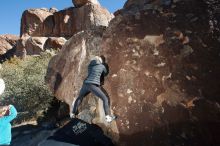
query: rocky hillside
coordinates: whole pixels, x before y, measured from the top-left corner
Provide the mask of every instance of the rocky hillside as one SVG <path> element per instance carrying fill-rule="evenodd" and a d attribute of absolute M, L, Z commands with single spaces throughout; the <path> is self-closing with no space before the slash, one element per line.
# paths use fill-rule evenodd
<path fill-rule="evenodd" d="M 18 36 L 14 35 L 0 35 L 0 55 L 5 54 L 8 50 L 12 49 L 15 45 L 17 40 L 18 40 Z"/>
<path fill-rule="evenodd" d="M 84 78 L 87 74 L 87 66 L 90 58 L 96 55 L 104 55 L 107 59 L 108 64 L 110 68 L 110 73 L 107 78 L 104 86 L 111 100 L 111 107 L 113 112 L 118 115 L 118 119 L 110 125 L 106 124 L 103 118 L 102 103 L 95 98 L 89 95 L 82 105 L 81 110 L 80 117 L 85 120 L 96 123 L 103 127 L 108 135 L 112 137 L 117 144 L 123 146 L 145 145 L 158 146 L 183 145 L 188 146 L 202 146 L 219 145 L 220 109 L 219 101 L 220 89 L 220 83 L 218 81 L 220 70 L 220 53 L 219 14 L 220 2 L 212 0 L 205 1 L 193 0 L 173 0 L 172 3 L 162 3 L 156 0 L 152 1 L 144 1 L 128 0 L 123 9 L 116 12 L 115 17 L 110 23 L 106 30 L 99 27 L 93 30 L 85 31 L 76 34 L 70 39 L 67 42 L 60 53 L 51 60 L 48 69 L 46 80 L 57 98 L 64 101 L 70 105 L 77 95 Z"/>
<path fill-rule="evenodd" d="M 11 35 L 7 34 L 8 35 L 0 35 L 0 62 L 4 61 L 6 59 L 14 54 L 15 50 L 16 42 L 19 38 L 19 37 L 15 35 Z"/>
<path fill-rule="evenodd" d="M 22 15 L 21 22 L 20 38 L 17 43 L 16 55 L 21 57 L 27 55 L 38 55 L 42 52 L 48 49 L 58 49 L 60 50 L 65 43 L 70 37 L 78 32 L 85 30 L 89 30 L 94 28 L 98 26 L 108 26 L 108 24 L 113 17 L 113 15 L 106 9 L 101 6 L 97 1 L 94 0 L 86 2 L 74 1 L 75 7 L 70 7 L 63 10 L 58 11 L 58 10 L 54 8 L 48 9 L 44 8 L 36 9 L 31 9 L 24 11 Z"/>

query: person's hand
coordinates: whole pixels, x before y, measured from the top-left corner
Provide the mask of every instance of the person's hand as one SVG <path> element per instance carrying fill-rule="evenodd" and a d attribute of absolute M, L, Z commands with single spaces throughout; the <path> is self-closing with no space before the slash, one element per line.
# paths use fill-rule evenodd
<path fill-rule="evenodd" d="M 11 105 L 7 106 L 6 110 L 5 115 L 6 116 L 10 115 L 10 109 Z"/>
<path fill-rule="evenodd" d="M 1 111 L 0 116 L 0 118 L 3 117 L 3 113 Z"/>
<path fill-rule="evenodd" d="M 9 115 L 10 111 L 10 106 L 6 106 L 4 107 L 3 108 L 1 111 L 0 116 L 1 117 Z"/>

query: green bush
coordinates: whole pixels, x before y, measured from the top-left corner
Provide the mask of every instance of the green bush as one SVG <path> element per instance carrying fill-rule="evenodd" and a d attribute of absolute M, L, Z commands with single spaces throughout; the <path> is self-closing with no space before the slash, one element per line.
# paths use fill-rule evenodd
<path fill-rule="evenodd" d="M 44 78 L 46 74 L 48 64 L 50 59 L 51 59 L 52 55 L 47 53 L 45 53 L 40 56 L 33 57 L 29 56 L 24 60 L 17 58 L 13 58 L 3 63 L 0 72 L 0 77 L 3 78 L 6 84 L 6 88 L 4 94 L 0 96 L 0 101 L 4 104 L 14 104 L 19 112 L 19 119 L 23 121 L 29 120 L 37 118 L 40 114 L 48 108 L 49 104 L 53 98 L 53 96 L 46 85 L 45 86 Z"/>

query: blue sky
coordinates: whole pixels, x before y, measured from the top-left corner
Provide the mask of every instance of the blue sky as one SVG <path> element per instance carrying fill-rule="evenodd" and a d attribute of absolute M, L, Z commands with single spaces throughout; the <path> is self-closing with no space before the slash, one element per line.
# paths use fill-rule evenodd
<path fill-rule="evenodd" d="M 65 8 L 73 6 L 72 1 L 73 0 L 0 0 L 0 34 L 15 34 L 19 35 L 20 33 L 20 19 L 21 21 L 22 12 L 27 9 L 34 8 L 43 8 L 41 7 L 48 8 L 55 7 L 59 10 L 61 10 Z M 99 0 L 99 1 L 103 7 L 107 8 L 112 13 L 121 8 L 122 8 L 126 0 Z"/>

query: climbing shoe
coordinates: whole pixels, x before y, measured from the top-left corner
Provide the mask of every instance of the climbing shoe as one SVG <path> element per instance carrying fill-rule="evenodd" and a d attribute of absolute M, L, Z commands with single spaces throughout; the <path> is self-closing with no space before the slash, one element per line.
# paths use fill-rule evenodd
<path fill-rule="evenodd" d="M 113 115 L 107 115 L 105 118 L 108 123 L 109 121 L 109 123 L 116 119 L 117 117 Z"/>

